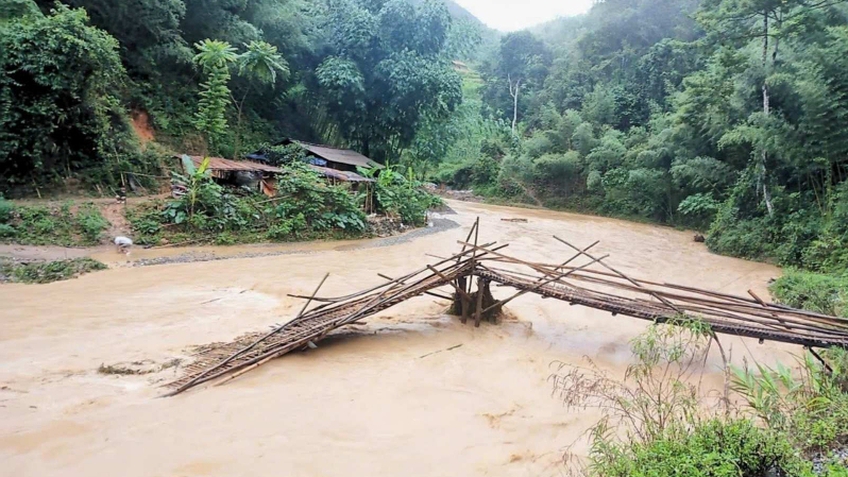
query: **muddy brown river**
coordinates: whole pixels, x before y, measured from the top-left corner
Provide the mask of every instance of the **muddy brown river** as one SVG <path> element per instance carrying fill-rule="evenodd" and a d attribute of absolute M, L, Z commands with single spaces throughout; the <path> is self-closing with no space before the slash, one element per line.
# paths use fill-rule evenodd
<path fill-rule="evenodd" d="M 426 296 L 405 302 L 319 343 L 318 349 L 296 353 L 274 361 L 221 387 L 202 387 L 173 398 L 159 399 L 160 384 L 176 377 L 174 368 L 143 375 L 99 374 L 100 365 L 123 366 L 142 361 L 148 370 L 177 358 L 185 358 L 189 347 L 233 338 L 245 332 L 261 330 L 292 317 L 303 302 L 287 297 L 288 293 L 309 294 L 327 271 L 331 274 L 321 294 L 343 295 L 381 282 L 377 272 L 396 277 L 434 260 L 424 254 L 451 254 L 479 215 L 482 241 L 508 243 L 511 256 L 554 263 L 571 255 L 551 237 L 554 233 L 580 246 L 601 240 L 595 251 L 611 255 L 607 262 L 634 276 L 741 294 L 750 289 L 767 297 L 767 280 L 781 273 L 774 266 L 712 255 L 690 233 L 615 220 L 563 213 L 451 202 L 458 214 L 448 216 L 462 227 L 379 248 L 351 242 L 285 245 L 284 255 L 134 267 L 111 249 L 98 252 L 96 257 L 112 263 L 113 269 L 47 285 L 1 285 L 0 295 L 0 476 L 326 476 L 561 475 L 562 450 L 574 441 L 577 454 L 587 451 L 580 435 L 600 417 L 595 412 L 566 410 L 551 394 L 549 379 L 553 360 L 579 364 L 587 356 L 612 373 L 622 374 L 630 359 L 628 341 L 645 329 L 645 322 L 528 295 L 507 305 L 516 320 L 473 328 L 443 314 L 445 303 Z M 724 337 L 734 360 L 789 361 L 799 347 Z M 187 249 L 135 250 L 132 260 L 187 253 Z M 720 387 L 720 357 L 710 356 L 705 383 Z M 202 249 L 203 253 L 234 255 L 257 248 Z M 506 297 L 513 290 L 493 288 L 496 297 Z M 526 218 L 528 223 L 506 222 L 501 218 Z"/>

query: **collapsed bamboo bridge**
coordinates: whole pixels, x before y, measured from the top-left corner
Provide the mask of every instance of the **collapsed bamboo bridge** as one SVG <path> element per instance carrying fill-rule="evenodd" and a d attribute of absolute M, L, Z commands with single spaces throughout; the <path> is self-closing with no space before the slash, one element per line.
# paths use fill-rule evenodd
<path fill-rule="evenodd" d="M 800 345 L 810 348 L 848 347 L 848 319 L 836 317 L 766 302 L 751 291 L 746 297 L 629 277 L 606 263 L 607 256 L 596 256 L 591 251 L 599 242 L 580 248 L 558 237 L 553 238 L 574 252 L 569 259 L 559 264 L 536 263 L 513 257 L 502 252 L 508 245 L 494 243 L 478 244 L 479 218 L 472 227 L 459 253 L 449 257 L 436 257 L 439 261 L 397 278 L 380 275 L 387 282 L 349 295 L 337 297 L 318 297 L 326 275 L 311 296 L 290 295 L 307 300 L 296 317 L 266 333 L 258 333 L 227 343 L 204 347 L 180 378 L 165 385 L 169 390 L 165 396 L 172 396 L 205 383 L 223 384 L 289 352 L 310 347 L 336 329 L 355 323 L 397 304 L 421 295 L 429 295 L 453 301 L 452 311 L 465 323 L 472 318 L 476 327 L 484 320 L 495 320 L 504 305 L 528 292 L 568 303 L 659 323 L 701 322 L 709 326 L 710 334 L 718 333 Z M 489 290 L 491 283 L 516 289 L 515 294 L 496 301 Z M 446 287 L 451 296 L 437 290 Z M 477 291 L 471 290 L 476 278 Z"/>

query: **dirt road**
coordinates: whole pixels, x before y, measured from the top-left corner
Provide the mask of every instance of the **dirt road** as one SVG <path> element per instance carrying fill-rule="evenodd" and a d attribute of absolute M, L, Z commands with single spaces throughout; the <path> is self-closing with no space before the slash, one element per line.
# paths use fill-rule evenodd
<path fill-rule="evenodd" d="M 550 238 L 554 233 L 584 246 L 600 238 L 596 252 L 611 254 L 609 262 L 636 276 L 737 293 L 750 289 L 767 296 L 766 281 L 780 273 L 772 266 L 711 255 L 687 233 L 620 221 L 561 213 L 451 202 L 463 227 L 380 248 L 328 244 L 300 245 L 292 253 L 278 256 L 137 267 L 122 267 L 48 285 L 3 285 L 0 293 L 0 476 L 311 476 L 559 475 L 561 452 L 598 418 L 596 413 L 565 410 L 552 396 L 548 380 L 552 360 L 580 363 L 585 355 L 613 373 L 622 373 L 629 360 L 628 341 L 644 329 L 644 322 L 527 295 L 508 306 L 518 320 L 474 329 L 442 314 L 445 304 L 424 296 L 391 309 L 363 325 L 320 343 L 317 350 L 289 355 L 223 386 L 204 388 L 169 399 L 157 399 L 157 384 L 174 377 L 175 368 L 149 374 L 124 376 L 97 373 L 101 364 L 126 366 L 139 361 L 146 370 L 185 356 L 188 347 L 227 339 L 289 319 L 302 303 L 285 294 L 310 292 L 326 271 L 332 273 L 322 293 L 339 296 L 380 282 L 377 272 L 396 276 L 429 262 L 424 253 L 449 254 L 479 214 L 482 240 L 509 243 L 511 255 L 552 262 L 567 256 L 569 252 Z M 726 338 L 736 363 L 752 354 L 768 364 L 800 348 Z M 720 360 L 713 356 L 706 382 L 718 386 Z M 121 261 L 110 251 L 97 256 L 102 260 Z M 526 218 L 528 223 L 506 222 L 500 218 Z M 497 297 L 511 291 L 494 289 Z"/>

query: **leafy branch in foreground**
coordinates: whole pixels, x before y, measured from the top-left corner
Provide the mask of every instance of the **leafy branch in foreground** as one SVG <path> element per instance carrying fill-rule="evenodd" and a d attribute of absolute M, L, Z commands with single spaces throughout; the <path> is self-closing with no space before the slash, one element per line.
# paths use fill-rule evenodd
<path fill-rule="evenodd" d="M 654 325 L 631 342 L 635 360 L 625 373 L 624 381 L 619 381 L 593 364 L 588 369 L 559 363 L 551 379 L 554 393 L 567 406 L 580 409 L 593 408 L 603 411 L 605 415 L 589 432 L 591 449 L 587 465 L 567 454 L 571 473 L 602 477 L 665 476 L 697 476 L 758 477 L 767 475 L 844 477 L 846 466 L 843 453 L 848 441 L 848 355 L 845 350 L 827 350 L 825 356 L 830 372 L 809 355 L 798 361 L 797 370 L 779 364 L 773 368 L 757 364 L 754 369 L 734 368 L 725 377 L 733 391 L 745 399 L 744 407 L 731 409 L 726 399 L 723 413 L 705 406 L 709 396 L 702 393 L 696 373 L 706 371 L 706 358 L 715 335 L 701 322 L 683 321 L 670 325 Z M 745 414 L 751 414 L 757 420 L 745 419 Z"/>
<path fill-rule="evenodd" d="M 639 442 L 649 442 L 663 436 L 687 434 L 699 423 L 699 384 L 691 384 L 695 373 L 700 370 L 709 350 L 710 335 L 701 322 L 680 323 L 681 325 L 654 325 L 630 343 L 636 361 L 627 368 L 623 382 L 611 376 L 592 363 L 586 368 L 559 363 L 556 371 L 551 376 L 554 394 L 567 406 L 573 408 L 594 408 L 603 410 L 607 415 L 591 432 L 596 442 L 609 439 L 611 430 L 622 432 L 627 439 Z"/>
<path fill-rule="evenodd" d="M 837 349 L 825 352 L 825 358 L 829 365 L 829 371 L 808 352 L 798 359 L 794 369 L 778 363 L 774 368 L 757 363 L 750 369 L 747 365 L 743 368 L 732 367 L 732 389 L 745 398 L 748 410 L 769 428 L 783 432 L 792 443 L 807 453 L 826 452 L 831 449 L 848 444 L 848 351 Z"/>

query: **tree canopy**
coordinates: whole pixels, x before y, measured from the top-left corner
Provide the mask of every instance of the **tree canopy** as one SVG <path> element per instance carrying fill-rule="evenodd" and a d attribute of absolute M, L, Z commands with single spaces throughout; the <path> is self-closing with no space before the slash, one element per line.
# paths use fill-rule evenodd
<path fill-rule="evenodd" d="M 328 3 L 329 13 L 326 26 L 329 37 L 328 55 L 316 69 L 319 92 L 329 116 L 336 121 L 341 137 L 359 147 L 364 154 L 382 160 L 398 154 L 400 150 L 410 144 L 422 120 L 446 118 L 461 100 L 461 83 L 458 74 L 454 72 L 445 53 L 452 20 L 443 3 L 428 1 L 416 7 L 403 0 L 392 0 L 385 2 L 359 2 L 351 0 L 334 0 Z"/>
<path fill-rule="evenodd" d="M 118 96 L 127 79 L 120 60 L 118 42 L 102 30 L 89 26 L 86 11 L 59 5 L 45 16 L 34 9 L 15 10 L 16 18 L 0 25 L 0 162 L 3 186 L 10 187 L 17 183 L 41 180 L 40 175 L 67 176 L 78 170 L 99 170 L 91 174 L 99 176 L 104 172 L 103 164 L 119 160 L 117 152 L 130 147 L 132 142 Z"/>

